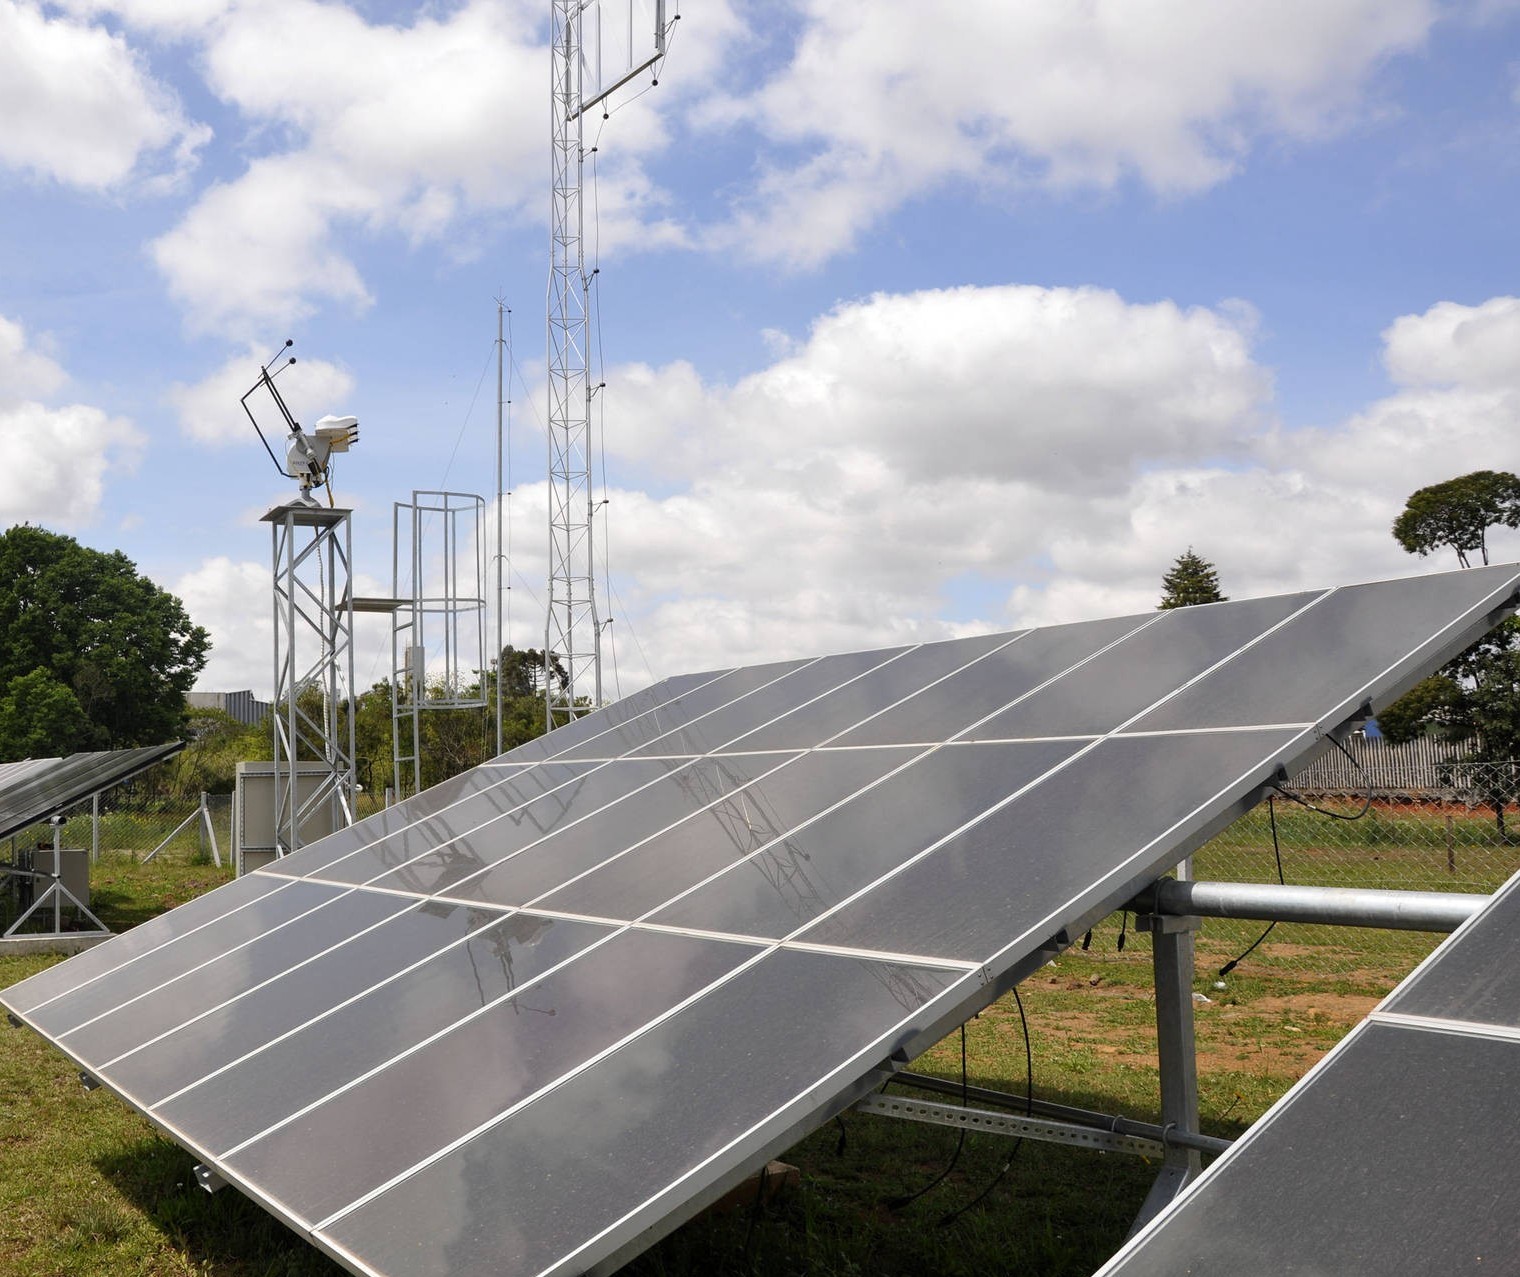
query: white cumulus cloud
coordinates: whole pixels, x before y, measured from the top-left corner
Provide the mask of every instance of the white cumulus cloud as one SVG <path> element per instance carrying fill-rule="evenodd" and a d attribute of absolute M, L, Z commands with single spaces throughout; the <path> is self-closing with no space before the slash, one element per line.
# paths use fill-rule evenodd
<path fill-rule="evenodd" d="M 1154 608 L 1164 572 L 1189 545 L 1218 566 L 1226 593 L 1242 597 L 1457 566 L 1452 558 L 1410 559 L 1388 529 L 1413 489 L 1478 468 L 1513 468 L 1513 439 L 1520 435 L 1520 378 L 1471 353 L 1450 303 L 1394 322 L 1385 336 L 1385 358 L 1406 382 L 1337 424 L 1290 431 L 1273 418 L 1270 374 L 1254 358 L 1252 318 L 1236 306 L 1184 310 L 1167 303 L 1135 303 L 1103 290 L 1002 287 L 875 297 L 835 308 L 761 371 L 732 384 L 709 383 L 690 364 L 610 370 L 607 437 L 615 483 L 608 508 L 615 597 L 607 601 L 624 678 L 746 662 Z M 514 499 L 522 527 L 542 525 L 542 492 L 521 486 Z M 1495 558 L 1520 555 L 1520 533 L 1495 534 Z M 1510 312 L 1508 298 L 1461 310 L 1483 318 Z M 1422 360 L 1407 353 L 1418 331 Z"/>
<path fill-rule="evenodd" d="M 21 322 L 0 316 L 0 454 L 6 461 L 0 469 L 0 526 L 29 521 L 76 528 L 89 524 L 97 514 L 109 477 L 133 469 L 143 443 L 142 436 L 130 422 L 88 404 L 46 405 L 67 383 L 66 371 L 51 357 L 33 348 Z"/>
<path fill-rule="evenodd" d="M 43 178 L 96 191 L 116 186 L 137 175 L 172 181 L 193 166 L 197 150 L 209 140 L 210 130 L 187 120 L 174 93 L 154 77 L 122 37 L 97 26 L 48 13 L 28 0 L 0 0 L 0 120 L 0 164 Z"/>
<path fill-rule="evenodd" d="M 270 357 L 251 347 L 231 357 L 196 383 L 174 383 L 167 394 L 176 411 L 183 434 L 199 442 L 214 445 L 245 445 L 253 442 L 251 425 L 240 403 L 244 395 L 260 381 L 260 369 Z M 324 360 L 300 358 L 287 367 L 284 355 L 268 364 L 281 395 L 296 420 L 309 430 L 323 414 L 345 414 L 344 402 L 354 389 L 354 379 L 346 369 Z M 248 404 L 277 454 L 287 432 L 269 393 L 261 388 L 249 396 Z"/>
<path fill-rule="evenodd" d="M 1026 185 L 1107 188 L 1132 177 L 1163 194 L 1187 194 L 1223 181 L 1265 140 L 1314 140 L 1369 112 L 1368 81 L 1384 60 L 1420 45 L 1440 12 L 1431 0 L 1286 0 L 1280 3 L 1105 0 L 1087 4 L 924 5 L 913 0 L 880 0 L 867 10 L 805 0 L 795 41 L 778 70 L 747 92 L 719 96 L 710 112 L 717 121 L 754 127 L 771 146 L 756 186 L 739 198 L 733 219 L 711 241 L 757 257 L 808 267 L 849 246 L 860 233 L 909 198 L 948 182 L 970 181 L 992 192 Z"/>

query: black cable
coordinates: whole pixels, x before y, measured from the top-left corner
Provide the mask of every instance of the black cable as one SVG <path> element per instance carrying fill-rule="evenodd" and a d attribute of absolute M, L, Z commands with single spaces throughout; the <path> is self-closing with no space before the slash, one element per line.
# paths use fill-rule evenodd
<path fill-rule="evenodd" d="M 1360 819 L 1368 813 L 1372 799 L 1372 787 L 1369 782 L 1364 785 L 1366 791 L 1363 805 L 1353 815 L 1322 808 L 1287 790 L 1275 782 L 1270 782 L 1270 787 L 1286 799 L 1328 818 L 1346 821 L 1352 821 Z M 1366 772 L 1362 763 L 1339 741 L 1330 736 L 1331 743 L 1350 760 L 1365 780 Z"/>
<path fill-rule="evenodd" d="M 961 1127 L 955 1149 L 947 1165 L 935 1178 L 914 1193 L 886 1200 L 884 1204 L 888 1210 L 896 1212 L 922 1197 L 943 1182 L 955 1168 L 965 1145 L 966 1129 Z M 960 1029 L 962 1088 L 962 1106 L 966 1107 L 969 1102 L 965 1024 Z"/>
<path fill-rule="evenodd" d="M 1023 1137 L 1018 1137 L 1004 1164 L 978 1195 L 954 1211 L 942 1217 L 938 1222 L 940 1227 L 947 1227 L 987 1198 L 1003 1179 L 1013 1165 L 1024 1142 Z M 1033 1116 L 1033 1074 L 1032 1049 L 1026 1015 L 1016 986 L 1013 993 L 1020 1017 L 1024 1040 L 1026 1057 L 1026 1116 Z"/>
<path fill-rule="evenodd" d="M 1279 884 L 1285 886 L 1285 878 L 1275 817 L 1275 800 L 1268 796 L 1269 821 Z M 1278 923 L 1274 920 L 1248 948 L 1234 959 L 1223 965 L 1219 970 L 1218 974 L 1221 979 L 1229 974 L 1265 940 Z"/>
<path fill-rule="evenodd" d="M 746 1262 L 751 1259 L 756 1224 L 763 1210 L 764 1200 L 769 1171 L 769 1161 L 761 1169 L 757 1177 L 757 1191 L 751 1210 L 742 1253 Z"/>
<path fill-rule="evenodd" d="M 839 1128 L 839 1136 L 835 1151 L 835 1156 L 843 1156 L 847 1146 L 848 1129 L 842 1115 L 837 1115 L 835 1121 Z"/>
<path fill-rule="evenodd" d="M 1123 910 L 1122 915 L 1121 930 L 1117 939 L 1116 946 L 1116 950 L 1120 952 L 1124 951 L 1127 936 L 1128 914 L 1128 910 Z"/>

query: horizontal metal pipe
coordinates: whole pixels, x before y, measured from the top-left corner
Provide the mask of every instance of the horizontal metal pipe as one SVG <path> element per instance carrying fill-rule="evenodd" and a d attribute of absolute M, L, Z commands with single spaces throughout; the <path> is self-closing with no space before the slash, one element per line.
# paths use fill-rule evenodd
<path fill-rule="evenodd" d="M 1130 907 L 1139 911 L 1175 916 L 1199 916 L 1450 933 L 1488 902 L 1489 896 L 1474 894 L 1248 883 L 1160 880 L 1140 893 Z"/>

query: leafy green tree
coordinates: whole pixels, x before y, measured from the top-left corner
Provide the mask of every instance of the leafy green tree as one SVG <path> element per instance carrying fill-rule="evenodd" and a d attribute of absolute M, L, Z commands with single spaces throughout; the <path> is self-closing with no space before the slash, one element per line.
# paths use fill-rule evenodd
<path fill-rule="evenodd" d="M 1451 746 L 1452 755 L 1442 769 L 1447 782 L 1473 791 L 1493 808 L 1500 835 L 1505 835 L 1505 809 L 1520 793 L 1520 623 L 1512 619 L 1502 624 L 1377 715 L 1378 724 L 1385 738 L 1396 744 L 1430 733 Z M 1487 531 L 1496 526 L 1520 527 L 1520 480 L 1512 473 L 1481 470 L 1415 491 L 1391 529 L 1395 538 L 1406 551 L 1424 556 L 1442 545 L 1453 548 L 1463 569 L 1472 565 L 1468 553 L 1478 551 L 1483 564 L 1488 564 Z"/>
<path fill-rule="evenodd" d="M 1228 600 L 1220 590 L 1217 570 L 1213 564 L 1199 556 L 1189 546 L 1162 578 L 1163 594 L 1157 609 L 1162 610 Z"/>
<path fill-rule="evenodd" d="M 1491 526 L 1520 527 L 1520 478 L 1509 472 L 1481 470 L 1417 490 L 1408 499 L 1406 507 L 1392 525 L 1393 536 L 1405 550 L 1423 557 L 1446 545 L 1455 550 L 1460 567 L 1470 567 L 1469 552 L 1478 551 L 1485 566 L 1489 561 L 1485 535 Z"/>
<path fill-rule="evenodd" d="M 11 759 L 63 756 L 74 751 L 75 742 L 88 737 L 91 725 L 73 692 L 42 667 L 12 679 L 0 699 L 0 757 Z"/>
<path fill-rule="evenodd" d="M 159 785 L 159 796 L 176 800 L 195 799 L 201 793 L 230 794 L 234 787 L 237 763 L 246 760 L 271 759 L 273 751 L 272 732 L 267 717 L 260 724 L 246 725 L 222 711 L 211 708 L 194 708 L 188 713 L 187 726 L 190 742 L 184 750 L 147 775 Z"/>
<path fill-rule="evenodd" d="M 209 641 L 206 630 L 191 623 L 181 601 L 141 575 L 125 554 L 93 551 L 69 537 L 21 524 L 0 535 L 0 635 L 0 698 L 19 703 L 22 697 L 44 689 L 75 730 L 53 741 L 54 750 L 119 748 L 171 740 L 184 729 L 184 696 L 205 664 Z M 81 724 L 54 688 L 68 690 L 85 718 Z M 50 682 L 19 682 L 41 671 Z"/>

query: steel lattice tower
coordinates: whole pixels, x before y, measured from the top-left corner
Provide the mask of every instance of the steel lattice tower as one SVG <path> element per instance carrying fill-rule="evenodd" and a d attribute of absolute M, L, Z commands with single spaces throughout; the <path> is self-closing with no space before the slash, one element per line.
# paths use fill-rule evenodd
<path fill-rule="evenodd" d="M 590 280 L 586 273 L 584 241 L 581 16 L 585 0 L 552 0 L 552 46 L 553 50 L 551 262 L 547 312 L 549 510 L 549 591 L 545 643 L 546 711 L 550 728 L 602 704 L 601 627 L 595 596 L 590 426 L 592 387 L 589 374 Z M 563 684 L 553 676 L 556 660 L 564 674 Z"/>

